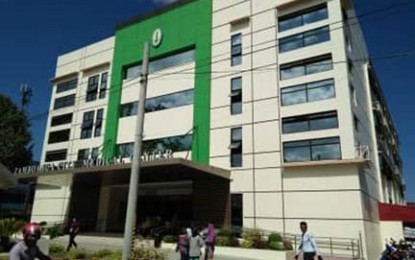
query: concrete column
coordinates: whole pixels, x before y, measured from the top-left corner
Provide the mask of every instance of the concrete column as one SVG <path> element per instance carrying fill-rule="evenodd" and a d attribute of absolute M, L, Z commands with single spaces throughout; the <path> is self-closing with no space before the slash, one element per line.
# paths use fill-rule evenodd
<path fill-rule="evenodd" d="M 110 199 L 110 187 L 102 187 L 101 189 L 99 201 L 98 212 L 97 217 L 96 230 L 99 232 L 106 232 L 107 227 L 108 213 Z"/>

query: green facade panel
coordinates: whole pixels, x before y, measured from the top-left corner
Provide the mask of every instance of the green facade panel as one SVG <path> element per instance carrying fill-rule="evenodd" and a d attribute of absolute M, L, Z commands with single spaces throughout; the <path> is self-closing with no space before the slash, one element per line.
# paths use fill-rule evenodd
<path fill-rule="evenodd" d="M 116 156 L 117 137 L 123 77 L 123 68 L 128 65 L 142 62 L 143 46 L 145 41 L 151 42 L 153 32 L 157 29 L 161 29 L 163 34 L 162 43 L 156 48 L 151 46 L 150 59 L 161 57 L 173 53 L 177 50 L 194 47 L 196 52 L 195 57 L 195 87 L 194 100 L 192 160 L 202 163 L 209 164 L 210 103 L 211 67 L 212 17 L 212 0 L 195 0 L 185 4 L 117 30 L 115 36 L 115 45 L 112 70 L 111 87 L 108 106 L 103 153 L 104 157 L 109 158 Z"/>

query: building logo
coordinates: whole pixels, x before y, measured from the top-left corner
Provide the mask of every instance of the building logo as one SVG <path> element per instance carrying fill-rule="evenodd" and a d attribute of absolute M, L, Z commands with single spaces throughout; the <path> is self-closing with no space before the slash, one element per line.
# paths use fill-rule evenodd
<path fill-rule="evenodd" d="M 158 47 L 159 47 L 162 41 L 163 36 L 162 31 L 159 27 L 158 29 L 156 29 L 153 33 L 152 39 L 152 43 L 153 47 L 157 48 Z"/>

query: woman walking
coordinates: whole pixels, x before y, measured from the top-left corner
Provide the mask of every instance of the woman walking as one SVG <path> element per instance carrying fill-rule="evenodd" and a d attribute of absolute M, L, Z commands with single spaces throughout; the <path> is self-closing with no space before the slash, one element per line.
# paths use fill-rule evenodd
<path fill-rule="evenodd" d="M 216 238 L 215 229 L 213 224 L 209 223 L 208 225 L 206 237 L 205 255 L 204 259 L 206 260 L 210 259 L 214 259 L 214 253 Z"/>

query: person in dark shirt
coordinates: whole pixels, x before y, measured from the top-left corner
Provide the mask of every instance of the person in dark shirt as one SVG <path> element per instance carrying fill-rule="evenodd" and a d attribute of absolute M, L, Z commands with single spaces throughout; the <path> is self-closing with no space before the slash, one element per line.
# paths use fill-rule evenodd
<path fill-rule="evenodd" d="M 37 241 L 41 238 L 41 226 L 36 223 L 29 223 L 24 226 L 23 232 L 23 241 L 20 242 L 13 246 L 9 254 L 10 260 L 32 260 L 36 259 L 43 260 L 51 260 L 51 258 L 46 255 L 41 251 L 37 245 Z"/>
<path fill-rule="evenodd" d="M 71 224 L 70 223 L 69 236 L 69 242 L 67 247 L 67 251 L 69 251 L 73 245 L 76 249 L 78 245 L 77 244 L 75 241 L 75 237 L 79 234 L 80 229 L 80 225 L 79 220 L 78 222 L 76 218 L 73 218 Z"/>

